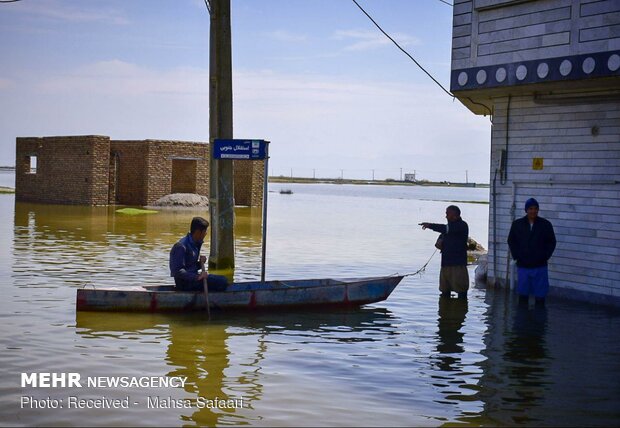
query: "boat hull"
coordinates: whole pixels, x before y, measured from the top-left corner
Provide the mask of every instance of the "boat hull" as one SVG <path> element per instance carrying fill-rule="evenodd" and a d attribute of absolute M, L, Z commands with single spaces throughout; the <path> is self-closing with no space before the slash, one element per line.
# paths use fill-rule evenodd
<path fill-rule="evenodd" d="M 402 276 L 381 277 L 339 280 L 329 279 L 254 282 L 234 283 L 224 292 L 209 292 L 209 302 L 211 310 L 257 310 L 265 308 L 273 308 L 345 306 L 359 306 L 384 300 L 388 297 L 402 279 Z M 173 287 L 85 288 L 77 290 L 76 311 L 167 312 L 206 311 L 206 300 L 203 292 L 176 291 Z"/>

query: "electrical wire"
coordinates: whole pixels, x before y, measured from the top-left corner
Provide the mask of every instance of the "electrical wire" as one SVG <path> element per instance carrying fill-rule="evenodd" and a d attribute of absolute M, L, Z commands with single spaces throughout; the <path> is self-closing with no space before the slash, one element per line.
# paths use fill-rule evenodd
<path fill-rule="evenodd" d="M 447 5 L 452 6 L 454 5 L 444 0 L 437 0 Z"/>
<path fill-rule="evenodd" d="M 481 106 L 486 109 L 489 113 L 489 119 L 492 125 L 493 123 L 493 111 L 488 107 L 484 104 L 473 101 L 470 97 L 465 98 L 472 104 Z"/>
<path fill-rule="evenodd" d="M 425 73 L 445 92 L 454 100 L 455 96 L 442 85 L 423 67 L 415 60 L 411 54 L 410 54 L 397 43 L 389 34 L 385 32 L 377 22 L 364 10 L 356 0 L 352 0 L 355 4 L 371 21 L 376 27 L 406 55 Z"/>
<path fill-rule="evenodd" d="M 0 3 L 11 3 L 20 1 L 22 0 L 0 0 Z"/>
<path fill-rule="evenodd" d="M 205 4 L 209 13 L 210 15 L 211 13 L 211 7 L 210 0 L 204 0 L 205 2 Z"/>

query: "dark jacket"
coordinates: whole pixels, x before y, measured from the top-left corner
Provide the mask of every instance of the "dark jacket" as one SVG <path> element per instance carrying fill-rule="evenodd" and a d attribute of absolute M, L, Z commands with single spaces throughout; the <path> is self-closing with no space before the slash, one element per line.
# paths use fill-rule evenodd
<path fill-rule="evenodd" d="M 467 265 L 467 254 L 468 226 L 466 222 L 461 219 L 446 224 L 429 224 L 429 228 L 437 232 L 444 234 L 442 245 L 442 266 L 454 266 Z"/>
<path fill-rule="evenodd" d="M 189 283 L 197 281 L 198 277 L 198 271 L 201 267 L 198 260 L 202 241 L 196 244 L 189 233 L 183 238 L 175 243 L 170 252 L 169 266 L 170 268 L 170 275 L 175 278 L 175 284 L 180 281 Z"/>
<path fill-rule="evenodd" d="M 537 217 L 531 229 L 527 215 L 516 220 L 512 223 L 508 239 L 508 243 L 513 259 L 517 261 L 517 266 L 527 268 L 533 268 L 546 266 L 556 247 L 556 240 L 552 224 L 547 220 L 541 217 Z"/>

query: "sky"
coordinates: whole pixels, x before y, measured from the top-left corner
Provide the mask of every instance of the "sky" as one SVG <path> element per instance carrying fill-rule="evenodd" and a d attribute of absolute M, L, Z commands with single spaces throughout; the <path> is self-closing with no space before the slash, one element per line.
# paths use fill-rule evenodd
<path fill-rule="evenodd" d="M 415 171 L 416 179 L 489 182 L 490 135 L 491 125 L 488 117 L 476 116 L 444 92 L 372 24 L 351 0 L 232 0 L 233 100 L 234 137 L 270 140 L 269 175 L 394 179 Z M 70 135 L 106 135 L 114 139 L 161 139 L 208 142 L 208 112 L 209 16 L 204 0 L 23 0 L 11 3 L 0 3 L 0 165 L 15 165 L 15 137 Z M 452 19 L 452 7 L 438 0 L 357 0 L 373 18 L 445 87 L 449 89 Z"/>

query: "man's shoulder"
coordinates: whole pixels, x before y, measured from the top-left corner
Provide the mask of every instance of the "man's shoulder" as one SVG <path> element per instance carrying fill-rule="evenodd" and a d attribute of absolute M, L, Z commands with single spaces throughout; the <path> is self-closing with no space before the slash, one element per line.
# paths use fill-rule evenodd
<path fill-rule="evenodd" d="M 552 226 L 552 223 L 548 220 L 545 218 L 539 216 L 538 219 L 540 222 L 542 224 L 546 226 Z"/>
<path fill-rule="evenodd" d="M 467 229 L 467 231 L 469 227 L 467 222 L 465 221 L 461 218 L 462 219 L 458 219 L 460 220 L 458 221 L 463 229 Z"/>
<path fill-rule="evenodd" d="M 527 216 L 525 216 L 518 218 L 513 221 L 513 225 L 523 224 L 527 223 L 528 225 L 529 223 Z"/>
<path fill-rule="evenodd" d="M 187 242 L 187 236 L 183 236 L 185 237 L 180 238 L 173 246 L 172 248 L 186 248 Z"/>

